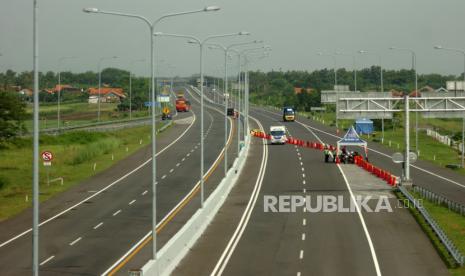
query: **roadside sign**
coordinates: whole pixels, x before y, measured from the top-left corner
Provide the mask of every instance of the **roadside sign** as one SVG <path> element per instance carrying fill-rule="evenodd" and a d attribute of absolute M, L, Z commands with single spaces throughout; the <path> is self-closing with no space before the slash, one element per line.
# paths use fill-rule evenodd
<path fill-rule="evenodd" d="M 326 107 L 310 107 L 310 110 L 313 111 L 326 111 Z"/>
<path fill-rule="evenodd" d="M 398 152 L 397 152 L 393 154 L 392 157 L 392 161 L 395 163 L 400 163 L 404 162 L 404 158 L 402 153 Z"/>
<path fill-rule="evenodd" d="M 44 161 L 43 164 L 45 166 L 51 166 L 51 162 L 49 161 Z"/>
<path fill-rule="evenodd" d="M 43 151 L 41 155 L 44 162 L 49 162 L 53 160 L 53 156 L 52 152 L 48 151 Z"/>
<path fill-rule="evenodd" d="M 144 102 L 144 106 L 146 107 L 150 107 L 154 106 L 152 102 L 150 101 L 148 102 Z M 155 102 L 155 106 L 159 107 L 161 106 L 159 102 Z"/>
<path fill-rule="evenodd" d="M 397 152 L 393 154 L 391 158 L 394 163 L 403 163 L 404 161 L 404 155 L 402 153 L 398 152 Z M 409 159 L 410 163 L 415 163 L 417 160 L 417 154 L 414 152 L 410 152 L 409 155 Z"/>
<path fill-rule="evenodd" d="M 157 98 L 158 102 L 170 102 L 170 98 L 169 95 L 159 95 Z"/>
<path fill-rule="evenodd" d="M 410 163 L 415 163 L 417 161 L 418 157 L 416 153 L 414 152 L 410 152 L 409 155 L 409 159 Z"/>

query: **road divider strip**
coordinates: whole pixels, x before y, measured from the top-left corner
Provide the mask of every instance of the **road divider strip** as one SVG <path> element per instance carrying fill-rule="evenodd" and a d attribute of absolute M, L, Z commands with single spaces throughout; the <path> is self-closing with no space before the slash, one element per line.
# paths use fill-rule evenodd
<path fill-rule="evenodd" d="M 152 239 L 152 231 L 150 231 L 141 239 L 118 260 L 109 268 L 101 275 L 114 275 L 146 246 Z M 157 225 L 156 229 L 157 233 L 161 232 L 164 227 L 185 207 L 200 190 L 200 181 L 198 181 L 191 190 Z M 199 209 L 189 220 L 168 242 L 157 254 L 157 262 L 153 261 L 149 261 L 144 267 L 148 269 L 153 269 L 153 266 L 157 267 L 156 263 L 160 261 L 161 258 L 169 253 L 162 253 L 166 251 L 171 252 L 164 248 L 173 240 L 172 244 L 177 240 L 176 235 L 178 235 L 194 217 L 199 211 Z M 210 177 L 224 157 L 225 148 L 223 148 L 218 157 L 204 176 L 205 182 Z M 235 130 L 232 120 L 228 118 L 231 126 L 227 144 L 228 149 L 232 141 L 233 134 Z M 187 248 L 185 253 L 178 256 L 176 260 L 167 258 L 166 260 L 171 261 L 173 264 L 171 271 L 187 252 L 188 248 Z M 233 168 L 237 165 L 239 158 L 236 158 L 233 164 Z M 217 109 L 209 106 L 206 106 L 222 114 L 224 114 Z M 206 200 L 205 207 L 208 201 L 208 200 L 213 194 Z M 233 173 L 234 169 L 231 169 L 229 173 Z M 214 193 L 218 190 L 218 186 L 214 192 Z M 190 92 L 186 88 L 186 91 Z M 192 241 L 195 242 L 196 239 Z"/>

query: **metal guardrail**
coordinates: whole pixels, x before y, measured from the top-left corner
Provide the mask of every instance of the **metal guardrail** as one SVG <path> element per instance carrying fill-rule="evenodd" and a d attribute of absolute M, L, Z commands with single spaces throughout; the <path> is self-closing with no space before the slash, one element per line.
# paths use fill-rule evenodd
<path fill-rule="evenodd" d="M 414 192 L 418 193 L 423 197 L 428 200 L 438 205 L 448 206 L 447 207 L 448 209 L 461 215 L 465 216 L 465 206 L 459 203 L 450 200 L 443 196 L 437 194 L 429 190 L 422 187 L 416 186 L 414 186 L 413 189 Z"/>
<path fill-rule="evenodd" d="M 398 188 L 401 193 L 409 200 L 420 213 L 436 234 L 437 236 L 447 249 L 449 253 L 460 266 L 463 266 L 465 263 L 465 258 L 462 254 L 448 237 L 444 232 L 437 222 L 432 218 L 428 212 L 413 196 L 408 192 L 406 188 L 399 186 Z"/>

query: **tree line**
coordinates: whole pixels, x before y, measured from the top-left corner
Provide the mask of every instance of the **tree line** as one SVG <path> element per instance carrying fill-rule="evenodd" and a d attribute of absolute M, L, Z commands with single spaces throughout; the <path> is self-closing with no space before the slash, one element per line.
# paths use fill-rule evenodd
<path fill-rule="evenodd" d="M 311 106 L 320 106 L 320 92 L 323 90 L 332 90 L 334 83 L 334 70 L 323 69 L 310 72 L 306 71 L 270 71 L 268 72 L 256 71 L 249 72 L 249 76 L 250 98 L 252 102 L 263 104 L 272 105 L 280 107 L 285 106 L 293 106 L 302 111 L 309 111 Z M 402 70 L 383 70 L 384 90 L 386 92 L 392 89 L 403 92 L 409 93 L 415 89 L 415 75 L 413 70 L 400 69 Z M 380 91 L 380 67 L 376 66 L 357 70 L 357 90 L 362 91 Z M 431 74 L 418 74 L 418 88 L 429 86 L 436 89 L 441 87 L 445 87 L 446 81 L 455 80 L 463 80 L 462 76 Z M 345 69 L 337 69 L 337 83 L 343 85 L 348 85 L 350 90 L 354 90 L 354 76 L 353 71 L 349 71 Z M 294 87 L 303 88 L 313 88 L 311 93 L 303 92 L 297 95 L 294 91 Z"/>

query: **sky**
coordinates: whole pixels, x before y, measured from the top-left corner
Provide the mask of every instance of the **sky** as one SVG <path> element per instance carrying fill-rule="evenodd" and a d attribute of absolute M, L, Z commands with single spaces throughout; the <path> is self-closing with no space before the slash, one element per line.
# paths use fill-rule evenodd
<path fill-rule="evenodd" d="M 160 22 L 157 26 L 158 32 L 192 35 L 201 39 L 213 35 L 248 31 L 252 35 L 223 38 L 212 41 L 226 45 L 257 40 L 262 40 L 272 48 L 270 56 L 250 65 L 250 69 L 271 70 L 312 70 L 334 67 L 333 60 L 328 56 L 318 56 L 318 51 L 330 54 L 340 52 L 345 54 L 336 57 L 338 67 L 352 70 L 354 54 L 358 69 L 379 63 L 379 55 L 383 67 L 388 69 L 411 68 L 411 57 L 409 52 L 389 50 L 390 46 L 415 50 L 417 57 L 418 73 L 461 74 L 465 62 L 460 54 L 444 51 L 434 50 L 432 46 L 440 44 L 445 47 L 465 49 L 465 0 L 280 0 L 50 0 L 39 0 L 39 66 L 41 71 L 60 70 L 79 72 L 90 70 L 97 71 L 98 60 L 102 57 L 115 56 L 119 58 L 104 61 L 102 67 L 114 67 L 133 71 L 137 75 L 149 76 L 149 29 L 143 22 L 134 19 L 108 15 L 83 13 L 81 8 L 90 7 L 141 15 L 153 20 L 167 13 L 195 10 L 212 5 L 219 6 L 222 10 L 215 12 L 206 12 L 170 18 Z M 9 69 L 19 71 L 32 70 L 32 0 L 0 0 L 0 72 Z M 199 50 L 197 45 L 187 43 L 186 39 L 166 37 L 156 37 L 156 49 L 162 75 L 172 74 L 184 76 L 199 72 Z M 205 70 L 207 74 L 223 75 L 224 63 L 222 51 L 206 49 L 205 54 Z M 237 68 L 234 58 L 230 63 L 229 71 Z M 66 56 L 76 57 L 64 60 L 59 67 L 58 60 Z M 369 53 L 361 55 L 356 52 L 363 49 Z M 145 58 L 144 62 L 132 62 Z"/>

